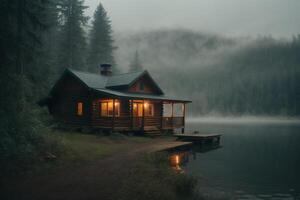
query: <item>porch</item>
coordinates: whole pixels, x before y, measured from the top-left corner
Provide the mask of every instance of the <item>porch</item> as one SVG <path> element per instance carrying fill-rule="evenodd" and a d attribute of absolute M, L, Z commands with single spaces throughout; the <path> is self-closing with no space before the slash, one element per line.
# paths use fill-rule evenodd
<path fill-rule="evenodd" d="M 180 129 L 184 132 L 185 120 L 186 104 L 185 102 L 157 100 L 141 99 L 97 99 L 93 101 L 92 118 L 92 126 L 94 127 L 119 131 L 139 131 L 148 132 L 165 130 L 169 130 Z"/>

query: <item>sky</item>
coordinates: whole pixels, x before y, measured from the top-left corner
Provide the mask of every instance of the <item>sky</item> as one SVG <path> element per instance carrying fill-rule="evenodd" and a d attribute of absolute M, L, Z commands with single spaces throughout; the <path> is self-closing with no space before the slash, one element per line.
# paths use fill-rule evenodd
<path fill-rule="evenodd" d="M 271 35 L 277 37 L 289 37 L 300 32 L 300 0 L 101 0 L 102 3 L 112 21 L 113 29 L 118 32 L 127 31 L 145 31 L 168 28 L 176 29 L 181 28 L 198 31 L 202 31 L 231 36 L 246 36 Z M 86 4 L 89 8 L 86 13 L 91 17 L 100 0 L 86 0 Z"/>

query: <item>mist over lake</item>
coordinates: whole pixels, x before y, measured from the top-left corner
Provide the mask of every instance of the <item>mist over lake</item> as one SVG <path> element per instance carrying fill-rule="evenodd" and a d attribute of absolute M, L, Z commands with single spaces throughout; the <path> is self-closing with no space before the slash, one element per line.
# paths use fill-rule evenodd
<path fill-rule="evenodd" d="M 300 122 L 286 120 L 282 123 L 278 120 L 273 122 L 260 120 L 255 122 L 245 123 L 247 121 L 238 122 L 234 120 L 220 120 L 215 122 L 211 121 L 208 123 L 204 120 L 195 119 L 187 121 L 187 128 L 190 130 L 201 130 L 202 133 L 222 133 L 221 148 L 216 149 L 202 153 L 191 153 L 187 162 L 182 164 L 182 167 L 185 172 L 199 178 L 200 184 L 200 189 L 209 196 L 214 197 L 225 197 L 237 199 L 298 199 L 300 196 L 300 172 L 299 174 L 300 160 L 299 154 L 300 148 Z"/>

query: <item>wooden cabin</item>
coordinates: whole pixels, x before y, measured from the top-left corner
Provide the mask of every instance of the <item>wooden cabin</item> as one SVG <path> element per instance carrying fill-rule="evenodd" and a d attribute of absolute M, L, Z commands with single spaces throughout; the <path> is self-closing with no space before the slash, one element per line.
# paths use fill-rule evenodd
<path fill-rule="evenodd" d="M 101 65 L 99 74 L 79 71 L 71 69 L 66 69 L 60 78 L 55 84 L 50 93 L 45 103 L 48 107 L 50 113 L 57 119 L 67 124 L 81 127 L 86 126 L 93 128 L 120 131 L 133 131 L 152 132 L 156 131 L 180 129 L 184 132 L 185 120 L 186 104 L 191 102 L 187 100 L 172 98 L 165 95 L 163 91 L 153 79 L 147 71 L 135 72 L 116 75 L 112 75 L 109 64 Z"/>

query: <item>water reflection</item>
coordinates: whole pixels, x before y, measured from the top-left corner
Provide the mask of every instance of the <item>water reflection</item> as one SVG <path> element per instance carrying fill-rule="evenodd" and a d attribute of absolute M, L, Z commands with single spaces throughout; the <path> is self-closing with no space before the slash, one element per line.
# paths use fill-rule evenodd
<path fill-rule="evenodd" d="M 182 165 L 185 163 L 187 163 L 189 158 L 189 153 L 187 152 L 179 152 L 177 153 L 171 154 L 169 157 L 170 165 L 175 171 L 179 173 L 183 173 L 184 172 L 181 166 Z"/>
<path fill-rule="evenodd" d="M 178 173 L 183 173 L 185 172 L 183 168 L 190 160 L 190 159 L 195 160 L 196 160 L 197 156 L 197 153 L 202 153 L 214 150 L 222 147 L 218 144 L 210 144 L 206 145 L 194 144 L 195 145 L 190 145 L 177 148 L 170 149 L 168 150 L 169 156 L 169 162 L 171 167 Z"/>
<path fill-rule="evenodd" d="M 222 144 L 224 147 L 215 151 L 208 149 L 196 146 L 189 150 L 188 149 L 170 152 L 170 156 L 180 152 L 185 151 L 189 152 L 187 160 L 187 162 L 182 161 L 179 165 L 186 173 L 199 178 L 200 189 L 203 193 L 212 194 L 227 194 L 234 199 L 300 199 L 300 158 L 299 154 L 300 150 L 300 125 L 294 124 L 239 124 L 214 124 L 188 123 L 187 126 L 194 130 L 200 130 L 203 132 L 217 132 L 222 133 Z"/>

